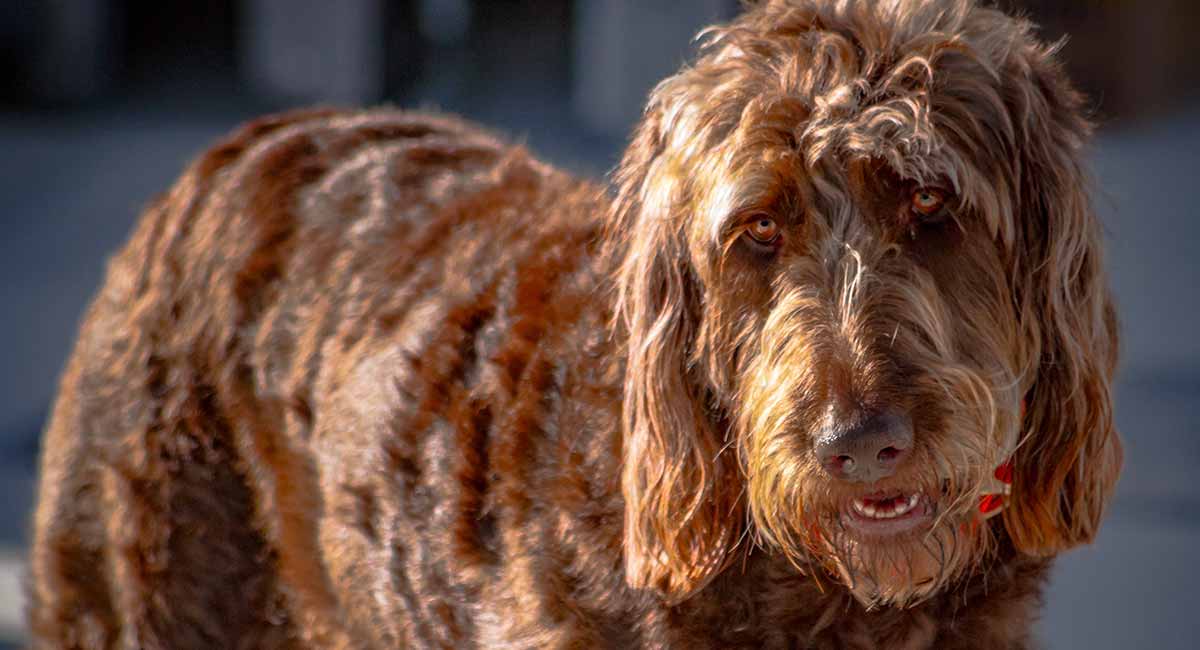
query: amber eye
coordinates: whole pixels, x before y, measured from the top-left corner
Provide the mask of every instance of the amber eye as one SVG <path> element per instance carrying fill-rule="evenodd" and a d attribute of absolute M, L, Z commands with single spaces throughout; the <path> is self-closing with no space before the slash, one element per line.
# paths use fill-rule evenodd
<path fill-rule="evenodd" d="M 748 224 L 746 234 L 755 242 L 759 244 L 766 245 L 772 244 L 778 239 L 780 229 L 776 221 L 766 216 L 760 216 Z"/>
<path fill-rule="evenodd" d="M 914 191 L 911 198 L 911 204 L 913 212 L 919 216 L 927 218 L 937 218 L 945 207 L 946 197 L 943 191 L 935 188 L 921 187 Z"/>

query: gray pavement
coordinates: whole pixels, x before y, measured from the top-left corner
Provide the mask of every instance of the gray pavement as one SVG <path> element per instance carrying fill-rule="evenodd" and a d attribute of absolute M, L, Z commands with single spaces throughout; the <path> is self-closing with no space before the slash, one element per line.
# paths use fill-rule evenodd
<path fill-rule="evenodd" d="M 1200 580 L 1196 559 L 1200 544 L 1200 345 L 1199 337 L 1200 235 L 1200 112 L 1199 108 L 1144 126 L 1102 133 L 1094 156 L 1102 212 L 1109 232 L 1110 265 L 1123 319 L 1125 353 L 1118 390 L 1117 418 L 1127 444 L 1126 467 L 1110 517 L 1095 545 L 1066 554 L 1057 566 L 1038 633 L 1049 648 L 1193 648 L 1200 644 L 1200 622 L 1192 589 Z M 100 280 L 105 256 L 122 242 L 141 204 L 173 179 L 192 154 L 258 108 L 214 106 L 210 103 L 141 108 L 126 106 L 80 113 L 37 116 L 0 113 L 0 306 L 0 340 L 8 341 L 6 363 L 0 365 L 0 641 L 17 639 L 20 608 L 17 569 L 24 545 L 38 433 L 83 307 Z M 581 135 L 563 106 L 532 103 L 473 106 L 467 115 L 524 138 L 532 148 L 560 164 L 595 174 L 613 164 L 621 140 Z"/>

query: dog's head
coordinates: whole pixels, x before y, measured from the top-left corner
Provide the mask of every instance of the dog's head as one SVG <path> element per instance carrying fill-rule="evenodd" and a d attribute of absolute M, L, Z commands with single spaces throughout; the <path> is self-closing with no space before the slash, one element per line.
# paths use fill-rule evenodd
<path fill-rule="evenodd" d="M 856 2 L 781 0 L 758 5 L 732 24 L 707 31 L 699 62 L 659 85 L 619 169 L 610 244 L 618 263 L 619 326 L 627 337 L 624 432 L 625 564 L 628 581 L 681 599 L 706 584 L 749 539 L 788 556 L 798 568 L 835 574 L 866 604 L 910 604 L 930 595 L 988 557 L 1002 534 L 1022 553 L 1048 555 L 1092 538 L 1121 465 L 1121 447 L 1112 422 L 1110 384 L 1117 353 L 1115 317 L 1103 272 L 1100 227 L 1089 205 L 1081 150 L 1090 134 L 1080 98 L 1029 23 L 959 0 Z M 1004 525 L 984 519 L 999 511 Z"/>

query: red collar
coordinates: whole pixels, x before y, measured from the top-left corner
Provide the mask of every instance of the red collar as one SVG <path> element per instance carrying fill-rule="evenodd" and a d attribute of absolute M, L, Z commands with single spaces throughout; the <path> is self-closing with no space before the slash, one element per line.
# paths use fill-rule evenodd
<path fill-rule="evenodd" d="M 993 473 L 994 482 L 992 490 L 982 496 L 979 505 L 979 511 L 982 517 L 986 519 L 997 514 L 1006 506 L 1011 493 L 1011 486 L 1013 478 L 1013 467 L 1011 459 L 998 466 Z"/>
<path fill-rule="evenodd" d="M 1013 480 L 1013 460 L 1011 456 L 994 470 L 991 484 L 980 500 L 978 508 L 981 518 L 986 519 L 1000 513 L 1008 503 L 1011 493 L 1011 488 Z M 1026 403 L 1023 399 L 1021 403 L 1020 419 L 1023 427 L 1026 413 Z"/>

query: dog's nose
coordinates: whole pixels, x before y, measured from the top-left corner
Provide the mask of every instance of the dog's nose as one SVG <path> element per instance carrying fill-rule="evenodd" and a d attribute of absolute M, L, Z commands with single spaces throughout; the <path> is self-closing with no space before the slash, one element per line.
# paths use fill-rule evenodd
<path fill-rule="evenodd" d="M 824 429 L 816 441 L 815 452 L 820 463 L 828 473 L 837 479 L 869 483 L 891 476 L 912 448 L 913 436 L 911 417 L 891 412 L 884 412 L 860 420 L 852 425 L 835 424 Z"/>

